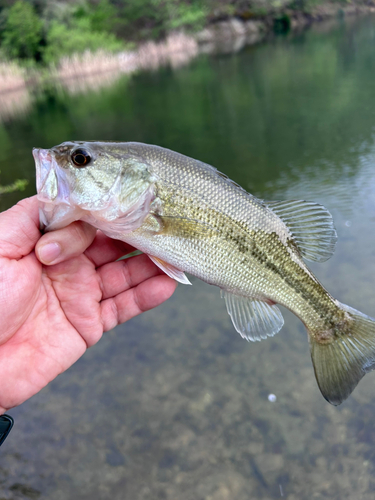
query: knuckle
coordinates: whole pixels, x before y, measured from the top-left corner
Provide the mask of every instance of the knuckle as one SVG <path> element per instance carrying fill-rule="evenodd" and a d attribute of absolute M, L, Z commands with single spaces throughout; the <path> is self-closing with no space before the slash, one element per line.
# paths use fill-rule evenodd
<path fill-rule="evenodd" d="M 114 324 L 119 324 L 120 320 L 119 310 L 117 304 L 116 300 L 112 300 L 111 306 L 113 319 L 114 319 Z"/>
<path fill-rule="evenodd" d="M 122 275 L 124 286 L 128 289 L 133 287 L 133 284 L 131 275 L 128 264 L 126 261 L 122 261 L 123 263 L 121 270 L 122 268 Z"/>

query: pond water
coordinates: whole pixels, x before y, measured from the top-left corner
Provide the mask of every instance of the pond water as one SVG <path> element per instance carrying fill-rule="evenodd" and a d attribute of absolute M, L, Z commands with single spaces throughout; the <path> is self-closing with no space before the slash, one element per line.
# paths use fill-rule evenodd
<path fill-rule="evenodd" d="M 333 408 L 321 396 L 314 377 L 305 330 L 300 321 L 286 310 L 284 327 L 276 337 L 257 343 L 247 343 L 234 331 L 218 290 L 192 278 L 193 287 L 180 286 L 169 302 L 109 332 L 70 369 L 28 402 L 9 412 L 15 419 L 15 427 L 0 451 L 0 499 L 42 499 L 237 500 L 286 498 L 290 500 L 325 499 L 373 499 L 375 494 L 375 374 L 368 374 L 342 406 Z M 0 199 L 0 209 L 6 209 L 22 197 L 36 193 L 32 147 L 47 148 L 66 140 L 88 139 L 147 142 L 167 147 L 216 166 L 252 193 L 264 199 L 309 199 L 324 204 L 333 213 L 339 237 L 336 253 L 329 262 L 310 266 L 328 290 L 338 299 L 374 317 L 375 263 L 375 20 L 369 17 L 319 25 L 302 34 L 274 39 L 232 55 L 201 56 L 177 71 L 167 68 L 118 79 L 111 87 L 84 93 L 52 88 L 11 101 L 18 104 L 0 115 L 0 185 L 10 185 L 16 178 L 30 181 L 24 193 L 4 194 Z"/>

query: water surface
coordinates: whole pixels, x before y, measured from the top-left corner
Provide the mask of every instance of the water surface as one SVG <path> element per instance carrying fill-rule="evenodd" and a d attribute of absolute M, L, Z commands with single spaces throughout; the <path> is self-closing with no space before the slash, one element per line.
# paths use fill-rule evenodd
<path fill-rule="evenodd" d="M 265 500 L 284 497 L 289 500 L 375 498 L 375 374 L 368 374 L 346 402 L 335 409 L 322 398 L 315 382 L 304 326 L 290 313 L 285 310 L 285 326 L 275 338 L 258 343 L 246 343 L 233 329 L 218 290 L 192 278 L 193 287 L 179 286 L 171 301 L 109 332 L 70 369 L 34 398 L 10 412 L 17 423 L 0 453 L 0 497 L 5 499 L 32 498 L 74 499 Z M 374 291 L 375 287 L 375 99 L 374 18 L 324 24 L 294 37 L 279 37 L 229 56 L 200 56 L 188 66 L 177 70 L 166 68 L 119 79 L 113 86 L 84 95 L 53 88 L 32 95 L 14 112 L 3 114 L 0 126 L 0 185 L 9 184 L 19 177 L 30 180 L 26 191 L 1 196 L 0 209 L 6 209 L 21 197 L 36 193 L 31 147 L 50 147 L 66 140 L 92 139 L 147 142 L 164 146 L 212 164 L 254 194 L 265 199 L 309 199 L 325 204 L 334 216 L 339 236 L 337 251 L 329 262 L 310 266 L 330 292 L 341 301 L 375 317 Z M 268 395 L 275 394 L 276 402 L 269 402 Z"/>

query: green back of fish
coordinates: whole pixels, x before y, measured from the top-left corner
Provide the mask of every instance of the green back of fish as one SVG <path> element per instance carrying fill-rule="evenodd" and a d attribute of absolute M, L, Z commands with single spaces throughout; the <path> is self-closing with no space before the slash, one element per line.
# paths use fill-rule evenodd
<path fill-rule="evenodd" d="M 162 148 L 134 143 L 129 145 L 130 151 L 149 166 L 156 179 L 156 199 L 149 220 L 135 233 L 133 243 L 147 252 L 170 261 L 177 267 L 234 294 L 250 297 L 255 300 L 269 300 L 280 303 L 293 310 L 313 332 L 314 328 L 319 329 L 337 313 L 337 308 L 330 296 L 307 269 L 289 228 L 277 214 L 263 202 L 254 197 L 209 165 Z"/>

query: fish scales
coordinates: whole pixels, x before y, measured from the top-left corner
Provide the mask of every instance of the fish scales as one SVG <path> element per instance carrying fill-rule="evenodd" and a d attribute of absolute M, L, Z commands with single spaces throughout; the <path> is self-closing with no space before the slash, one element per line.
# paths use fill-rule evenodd
<path fill-rule="evenodd" d="M 186 267 L 191 257 L 190 246 L 186 246 L 183 237 L 172 237 L 168 246 L 165 233 L 151 242 L 152 248 L 146 249 L 153 252 L 159 246 L 157 255 L 163 258 L 167 252 L 174 259 L 176 267 L 185 267 L 186 271 L 208 282 L 237 293 L 249 295 L 255 298 L 268 298 L 291 309 L 291 300 L 295 311 L 312 330 L 321 327 L 321 320 L 339 313 L 337 306 L 307 270 L 301 259 L 296 256 L 297 262 L 291 261 L 289 254 L 285 254 L 286 246 L 280 243 L 278 252 L 270 252 L 278 243 L 277 235 L 285 241 L 290 237 L 290 233 L 284 223 L 267 208 L 252 196 L 223 176 L 217 176 L 217 171 L 208 165 L 172 152 L 155 151 L 144 148 L 139 155 L 146 158 L 161 181 L 157 186 L 157 196 L 162 199 L 162 212 L 154 215 L 172 216 L 183 213 L 187 218 L 202 221 L 217 231 L 217 237 L 208 239 L 204 248 L 201 248 L 201 255 L 212 257 L 212 268 L 206 258 L 202 269 L 202 258 L 195 258 L 190 268 Z M 142 227 L 134 235 L 133 245 L 140 247 L 145 235 Z M 244 254 L 242 265 L 238 265 L 238 251 Z M 277 284 L 269 278 L 276 273 L 279 279 Z M 224 267 L 226 273 L 222 273 L 223 261 L 228 262 L 230 268 Z M 300 295 L 302 300 L 296 302 L 295 294 Z M 173 168 L 166 169 L 165 165 L 171 163 Z M 169 155 L 173 160 L 168 163 Z M 205 236 L 200 234 L 197 240 Z"/>
<path fill-rule="evenodd" d="M 234 327 L 246 340 L 260 340 L 278 332 L 284 323 L 276 304 L 281 304 L 296 314 L 306 326 L 315 373 L 322 395 L 333 404 L 340 404 L 351 392 L 363 375 L 375 367 L 375 324 L 373 319 L 335 300 L 311 273 L 302 258 L 321 261 L 330 257 L 334 249 L 336 234 L 329 211 L 316 203 L 297 200 L 282 202 L 265 202 L 256 198 L 211 166 L 180 154 L 157 146 L 134 143 L 67 142 L 48 150 L 34 150 L 37 170 L 37 187 L 41 210 L 41 221 L 48 230 L 57 229 L 75 220 L 85 220 L 110 236 L 127 242 L 146 253 L 165 272 L 182 283 L 188 283 L 185 271 L 221 289 Z"/>

